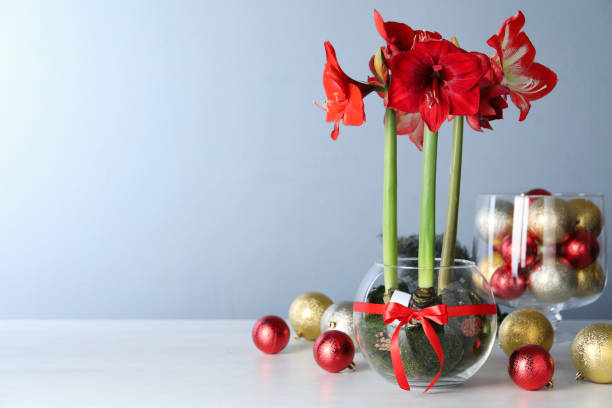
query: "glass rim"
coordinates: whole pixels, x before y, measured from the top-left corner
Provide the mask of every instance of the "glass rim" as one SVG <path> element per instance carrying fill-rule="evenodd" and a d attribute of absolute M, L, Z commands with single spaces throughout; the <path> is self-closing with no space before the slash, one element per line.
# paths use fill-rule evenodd
<path fill-rule="evenodd" d="M 400 270 L 429 270 L 431 269 L 436 270 L 440 270 L 442 269 L 447 270 L 471 268 L 476 266 L 476 263 L 474 261 L 463 259 L 455 259 L 455 265 L 449 266 L 441 266 L 439 265 L 441 258 L 437 257 L 433 260 L 439 264 L 432 268 L 415 266 L 399 265 L 389 265 L 382 262 L 378 261 L 374 264 L 378 267 L 385 268 L 392 268 Z M 402 261 L 409 261 L 418 262 L 418 257 L 398 257 L 398 263 Z"/>
<path fill-rule="evenodd" d="M 478 193 L 477 195 L 480 197 L 503 196 L 507 197 L 511 196 L 516 197 L 545 198 L 566 197 L 578 197 L 595 198 L 599 198 L 603 199 L 605 194 L 601 193 L 594 193 L 572 192 L 559 192 L 551 193 L 551 195 L 546 195 L 530 194 L 528 195 L 524 192 L 520 193 L 512 192 L 493 192 L 491 193 Z"/>

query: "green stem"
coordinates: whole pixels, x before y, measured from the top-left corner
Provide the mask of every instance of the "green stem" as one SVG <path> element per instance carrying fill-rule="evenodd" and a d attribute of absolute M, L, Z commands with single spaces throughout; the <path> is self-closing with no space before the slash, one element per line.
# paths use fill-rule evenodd
<path fill-rule="evenodd" d="M 419 252 L 419 267 L 418 282 L 419 288 L 429 288 L 433 287 L 434 281 L 435 251 L 435 206 L 436 172 L 437 146 L 438 132 L 431 132 L 425 124 L 424 129 L 423 153 L 422 181 L 420 211 Z"/>
<path fill-rule="evenodd" d="M 387 108 L 385 116 L 384 171 L 383 202 L 383 220 L 382 224 L 383 250 L 383 264 L 390 266 L 384 268 L 385 299 L 387 302 L 391 294 L 398 287 L 398 272 L 396 266 L 398 262 L 397 231 L 397 144 L 396 121 L 396 114 L 394 110 Z"/>
<path fill-rule="evenodd" d="M 460 186 L 462 162 L 463 128 L 464 120 L 463 116 L 456 116 L 454 120 L 449 183 L 446 222 L 442 248 L 441 261 L 441 267 L 454 265 L 458 218 L 458 214 L 460 194 Z M 450 282 L 452 278 L 452 271 L 448 269 L 441 269 L 438 282 L 438 286 L 440 290 L 444 289 Z"/>

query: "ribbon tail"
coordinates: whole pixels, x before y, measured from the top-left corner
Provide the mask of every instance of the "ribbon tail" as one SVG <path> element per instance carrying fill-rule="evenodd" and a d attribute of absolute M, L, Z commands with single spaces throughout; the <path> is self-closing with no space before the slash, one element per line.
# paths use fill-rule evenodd
<path fill-rule="evenodd" d="M 397 383 L 402 389 L 410 391 L 410 387 L 404 371 L 399 344 L 399 335 L 401 327 L 407 323 L 403 320 L 398 326 L 394 332 L 391 339 L 390 347 L 392 364 Z"/>
<path fill-rule="evenodd" d="M 431 325 L 426 318 L 423 318 L 418 320 L 420 320 L 425 334 L 433 348 L 438 357 L 439 361 L 440 367 L 439 371 L 435 377 L 430 383 L 428 387 L 424 391 L 424 393 L 428 391 L 438 380 L 441 375 L 442 371 L 443 363 L 443 350 L 437 335 L 435 331 Z"/>

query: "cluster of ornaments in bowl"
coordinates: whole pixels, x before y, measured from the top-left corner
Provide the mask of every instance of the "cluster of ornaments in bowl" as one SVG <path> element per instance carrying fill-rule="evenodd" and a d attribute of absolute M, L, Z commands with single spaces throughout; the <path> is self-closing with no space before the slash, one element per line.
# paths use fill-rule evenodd
<path fill-rule="evenodd" d="M 605 246 L 603 230 L 604 225 L 602 212 L 603 196 L 578 194 L 552 194 L 545 190 L 538 189 L 517 195 L 480 195 L 475 222 L 476 229 L 474 251 L 479 260 L 478 267 L 487 279 L 498 301 L 513 307 L 522 307 L 546 304 L 557 304 L 557 310 L 580 306 L 594 301 L 602 292 L 605 282 L 605 257 L 602 250 Z"/>

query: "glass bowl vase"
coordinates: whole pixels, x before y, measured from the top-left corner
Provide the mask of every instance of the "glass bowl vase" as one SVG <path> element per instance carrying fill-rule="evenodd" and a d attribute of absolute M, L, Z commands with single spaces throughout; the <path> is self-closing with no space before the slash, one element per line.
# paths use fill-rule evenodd
<path fill-rule="evenodd" d="M 497 302 L 512 308 L 530 308 L 545 313 L 556 330 L 561 319 L 561 311 L 580 307 L 592 303 L 600 297 L 606 285 L 606 236 L 604 218 L 604 199 L 602 195 L 573 193 L 546 195 L 504 194 L 480 194 L 476 203 L 474 243 L 473 250 L 479 269 L 490 283 Z M 569 336 L 557 331 L 557 340 L 567 340 Z"/>
<path fill-rule="evenodd" d="M 442 347 L 444 355 L 443 370 L 434 388 L 461 384 L 477 372 L 490 354 L 496 334 L 497 324 L 497 314 L 450 317 L 446 325 L 432 324 Z M 489 304 L 495 303 L 491 290 L 487 292 L 479 289 L 488 287 L 485 278 L 478 270 L 474 262 L 461 260 L 456 260 L 454 266 L 441 268 L 437 258 L 434 270 L 434 288 L 436 288 L 436 303 L 450 306 Z M 391 338 L 398 325 L 397 320 L 390 324 L 385 324 L 381 315 L 354 311 L 354 322 L 358 344 L 369 365 L 380 375 L 393 383 L 397 382 L 392 365 L 390 347 Z M 420 324 L 406 324 L 400 328 L 399 339 L 399 347 L 406 377 L 411 387 L 422 388 L 427 387 L 438 372 L 440 367 L 438 359 Z M 384 286 L 384 270 L 393 267 L 398 273 L 398 290 L 410 294 L 414 293 L 418 286 L 418 276 L 419 270 L 417 258 L 401 258 L 396 266 L 388 266 L 378 263 L 374 264 L 363 279 L 359 287 L 356 298 L 357 302 L 383 304 Z M 446 283 L 439 286 L 439 281 Z"/>

